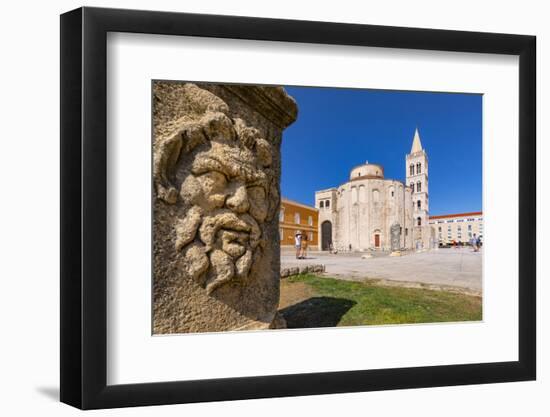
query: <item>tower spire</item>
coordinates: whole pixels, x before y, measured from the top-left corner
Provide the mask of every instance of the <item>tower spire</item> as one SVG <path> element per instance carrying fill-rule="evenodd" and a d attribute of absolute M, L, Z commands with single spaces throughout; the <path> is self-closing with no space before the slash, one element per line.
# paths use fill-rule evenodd
<path fill-rule="evenodd" d="M 422 147 L 418 130 L 418 128 L 416 127 L 414 136 L 411 150 L 411 154 L 414 153 L 422 151 Z"/>

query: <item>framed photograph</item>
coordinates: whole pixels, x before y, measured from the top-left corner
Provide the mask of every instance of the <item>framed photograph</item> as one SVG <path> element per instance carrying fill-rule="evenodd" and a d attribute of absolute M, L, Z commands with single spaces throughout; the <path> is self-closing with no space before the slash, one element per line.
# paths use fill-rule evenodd
<path fill-rule="evenodd" d="M 530 36 L 84 7 L 61 15 L 61 401 L 82 409 L 91 409 L 533 380 L 536 376 L 536 254 L 535 37 Z"/>

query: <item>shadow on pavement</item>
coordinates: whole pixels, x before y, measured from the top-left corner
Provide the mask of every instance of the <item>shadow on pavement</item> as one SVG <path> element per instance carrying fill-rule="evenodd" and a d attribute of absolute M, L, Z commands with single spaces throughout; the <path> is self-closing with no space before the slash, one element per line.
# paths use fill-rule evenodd
<path fill-rule="evenodd" d="M 56 386 L 43 386 L 39 387 L 35 387 L 36 391 L 43 395 L 45 397 L 51 399 L 49 400 L 59 401 L 60 395 L 60 391 L 58 387 Z"/>
<path fill-rule="evenodd" d="M 296 304 L 287 307 L 279 311 L 287 322 L 287 328 L 304 328 L 327 327 L 335 327 L 340 321 L 343 315 L 354 306 L 357 302 L 348 299 L 329 297 L 312 297 Z"/>

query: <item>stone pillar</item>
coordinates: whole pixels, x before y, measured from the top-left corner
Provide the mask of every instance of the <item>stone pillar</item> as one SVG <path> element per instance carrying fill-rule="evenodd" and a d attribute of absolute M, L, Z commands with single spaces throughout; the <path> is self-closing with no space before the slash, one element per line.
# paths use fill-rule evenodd
<path fill-rule="evenodd" d="M 390 256 L 401 256 L 400 248 L 401 234 L 401 226 L 397 223 L 393 223 L 390 229 L 391 251 Z"/>
<path fill-rule="evenodd" d="M 278 214 L 280 203 L 280 147 L 283 130 L 297 118 L 296 102 L 280 87 L 153 82 L 153 164 L 154 186 L 153 239 L 153 332 L 157 334 L 275 328 L 284 326 L 284 321 L 276 315 L 279 300 L 280 248 L 278 225 Z"/>

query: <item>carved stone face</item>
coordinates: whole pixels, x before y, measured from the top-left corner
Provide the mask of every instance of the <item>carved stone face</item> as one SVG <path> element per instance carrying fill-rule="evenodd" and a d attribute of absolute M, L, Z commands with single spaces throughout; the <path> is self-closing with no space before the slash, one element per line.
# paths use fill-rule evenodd
<path fill-rule="evenodd" d="M 198 123 L 187 126 L 182 135 L 182 152 L 177 175 L 179 185 L 179 195 L 184 207 L 184 215 L 177 220 L 175 228 L 176 238 L 176 250 L 183 255 L 185 272 L 210 293 L 229 282 L 246 282 L 253 274 L 255 264 L 261 261 L 266 237 L 264 225 L 267 219 L 272 219 L 279 202 L 279 197 L 273 170 L 271 145 L 261 137 L 256 129 L 247 127 L 241 119 L 231 120 L 221 112 L 208 112 Z"/>

